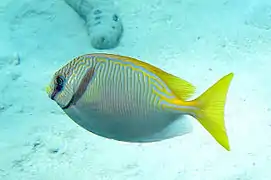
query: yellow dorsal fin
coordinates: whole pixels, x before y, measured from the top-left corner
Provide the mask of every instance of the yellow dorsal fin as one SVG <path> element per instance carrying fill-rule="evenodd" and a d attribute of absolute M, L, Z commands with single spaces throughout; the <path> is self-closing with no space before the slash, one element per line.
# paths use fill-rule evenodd
<path fill-rule="evenodd" d="M 196 88 L 190 83 L 182 79 L 171 74 L 165 72 L 159 69 L 155 69 L 155 74 L 159 76 L 168 86 L 173 93 L 179 98 L 183 100 L 186 100 L 192 96 L 195 92 Z"/>
<path fill-rule="evenodd" d="M 106 57 L 111 58 L 115 58 L 124 61 L 131 62 L 142 67 L 155 74 L 159 77 L 166 83 L 169 88 L 176 96 L 182 100 L 186 100 L 192 96 L 195 92 L 196 88 L 190 83 L 180 78 L 166 72 L 152 65 L 130 57 L 117 55 L 109 54 L 91 54 L 93 55 Z"/>

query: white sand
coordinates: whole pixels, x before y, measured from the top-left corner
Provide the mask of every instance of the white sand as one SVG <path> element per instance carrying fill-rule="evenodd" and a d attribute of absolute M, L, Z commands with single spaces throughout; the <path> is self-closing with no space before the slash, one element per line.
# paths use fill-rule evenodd
<path fill-rule="evenodd" d="M 271 160 L 271 31 L 271 1 L 249 0 L 237 1 L 207 0 L 203 1 L 193 0 L 119 0 L 117 4 L 124 24 L 124 36 L 119 47 L 107 52 L 132 56 L 142 59 L 190 81 L 198 87 L 197 96 L 220 78 L 230 72 L 234 72 L 235 76 L 229 91 L 225 118 L 232 150 L 228 152 L 221 148 L 207 132 L 191 117 L 195 129 L 191 134 L 158 143 L 140 145 L 119 142 L 102 138 L 85 131 L 68 118 L 55 103 L 48 98 L 44 91 L 44 87 L 56 70 L 73 57 L 86 53 L 99 52 L 91 47 L 83 20 L 62 0 L 0 0 L 0 7 L 0 114 L 0 180 L 169 180 L 270 180 Z M 14 53 L 19 55 L 19 60 Z"/>

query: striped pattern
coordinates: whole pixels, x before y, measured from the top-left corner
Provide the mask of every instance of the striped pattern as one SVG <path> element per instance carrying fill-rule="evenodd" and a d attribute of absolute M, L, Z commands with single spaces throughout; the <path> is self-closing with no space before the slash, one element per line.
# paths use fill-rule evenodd
<path fill-rule="evenodd" d="M 55 74 L 55 76 L 59 74 L 60 74 L 70 80 L 67 82 L 76 86 L 78 85 L 80 81 L 83 77 L 86 72 L 87 72 L 89 68 L 93 67 L 93 57 L 89 56 L 88 57 L 80 56 L 71 61 L 58 71 Z M 68 76 L 69 78 L 67 78 Z"/>
<path fill-rule="evenodd" d="M 157 76 L 151 73 L 142 67 L 137 65 L 132 62 L 129 62 L 119 59 L 100 56 L 84 56 L 84 58 L 92 61 L 93 66 L 95 66 L 95 80 L 91 83 L 91 87 L 87 93 L 87 97 L 93 100 L 93 102 L 98 110 L 104 113 L 113 114 L 119 116 L 125 116 L 129 117 L 134 116 L 146 116 L 148 113 L 162 110 L 163 101 L 175 98 L 164 82 Z"/>
<path fill-rule="evenodd" d="M 185 109 L 191 107 L 179 107 L 172 103 L 176 98 L 176 97 L 162 80 L 155 74 L 145 68 L 134 60 L 127 60 L 108 55 L 104 56 L 99 54 L 92 54 L 77 57 L 66 65 L 55 74 L 55 76 L 60 74 L 67 78 L 67 86 L 71 86 L 73 93 L 76 92 L 84 76 L 85 76 L 89 69 L 94 68 L 95 70 L 92 80 L 90 81 L 87 89 L 82 98 L 85 103 L 92 104 L 92 108 L 102 113 L 106 113 L 110 115 L 130 117 L 133 116 L 140 117 L 145 117 L 151 113 L 160 112 L 171 109 L 175 111 L 180 111 L 181 108 Z M 69 97 L 61 93 L 59 98 L 63 99 Z M 65 101 L 69 101 L 67 98 Z"/>
<path fill-rule="evenodd" d="M 56 80 L 58 75 L 59 76 L 63 77 L 65 82 L 64 83 L 64 90 L 60 92 L 59 91 L 55 97 L 56 102 L 62 107 L 66 107 L 70 104 L 73 99 L 74 94 L 79 86 L 81 81 L 88 70 L 90 68 L 93 66 L 93 61 L 90 59 L 88 59 L 92 57 L 85 57 L 81 56 L 74 59 L 68 63 L 63 67 L 60 69 L 55 73 L 49 88 L 48 89 L 48 95 L 52 94 L 54 90 L 57 83 Z"/>

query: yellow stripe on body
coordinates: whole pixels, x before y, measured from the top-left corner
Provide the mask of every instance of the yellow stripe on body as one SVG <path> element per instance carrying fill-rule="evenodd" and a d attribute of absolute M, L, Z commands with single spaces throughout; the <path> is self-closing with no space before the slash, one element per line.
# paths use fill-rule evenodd
<path fill-rule="evenodd" d="M 106 102 L 102 103 L 115 103 L 110 105 L 114 108 L 119 108 L 120 113 L 127 113 L 131 111 L 147 111 L 151 109 L 162 109 L 162 101 L 169 101 L 176 98 L 169 89 L 166 85 L 160 78 L 148 71 L 143 67 L 136 65 L 132 62 L 123 61 L 118 59 L 99 57 L 95 57 L 94 60 L 98 70 L 100 72 L 97 78 L 99 82 L 103 87 L 101 88 L 106 88 L 106 94 L 102 94 L 101 99 L 102 101 L 106 101 L 109 96 L 112 102 Z M 147 99 L 144 100 L 152 103 L 145 103 L 148 107 L 139 107 L 136 105 L 143 105 L 144 103 L 142 99 Z M 129 95 L 125 95 L 126 99 L 123 100 L 121 96 L 124 92 L 131 94 Z M 130 102 L 128 107 L 122 105 L 119 103 L 126 103 L 122 101 Z M 114 88 L 115 86 L 121 89 Z M 131 103 L 132 100 L 135 103 Z"/>
<path fill-rule="evenodd" d="M 73 68 L 73 74 L 69 74 L 73 78 L 69 78 L 72 84 L 76 84 L 75 87 L 77 87 L 78 83 L 83 76 L 89 68 L 96 66 L 96 71 L 99 71 L 98 76 L 94 78 L 96 81 L 95 87 L 90 89 L 91 92 L 87 92 L 89 98 L 91 98 L 86 101 L 91 101 L 95 100 L 106 101 L 100 105 L 106 106 L 108 96 L 110 97 L 112 102 L 111 106 L 118 109 L 124 114 L 130 112 L 131 110 L 136 111 L 147 111 L 150 109 L 156 108 L 162 110 L 169 109 L 176 110 L 176 98 L 167 86 L 157 75 L 141 66 L 141 65 L 145 63 L 139 63 L 136 61 L 121 60 L 116 58 L 111 58 L 107 56 L 84 55 L 77 58 L 72 61 L 66 65 L 66 68 Z M 128 97 L 123 101 L 129 101 L 127 102 L 135 101 L 135 103 L 131 103 L 129 107 L 121 106 L 119 100 L 121 99 L 120 92 L 127 92 L 128 90 L 132 90 L 131 95 L 124 97 Z M 139 107 L 135 105 L 144 104 L 141 99 L 143 98 L 150 102 L 148 107 Z M 99 97 L 99 93 L 103 88 L 107 88 L 107 94 L 101 94 Z M 181 106 L 179 107 L 185 110 L 191 107 Z M 69 71 L 62 69 L 63 73 L 71 72 L 71 70 Z M 114 82 L 108 82 L 109 79 Z M 115 86 L 121 89 L 113 88 Z M 117 91 L 111 91 L 115 89 Z M 100 107 L 103 109 L 106 107 Z"/>

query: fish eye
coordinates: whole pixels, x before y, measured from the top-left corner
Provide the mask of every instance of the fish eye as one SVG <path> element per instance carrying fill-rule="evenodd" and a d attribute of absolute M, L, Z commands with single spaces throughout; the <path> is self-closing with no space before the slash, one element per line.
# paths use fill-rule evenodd
<path fill-rule="evenodd" d="M 64 85 L 64 77 L 61 76 L 57 76 L 56 79 L 55 84 L 56 82 L 56 87 L 54 88 L 58 91 L 61 91 L 63 89 Z"/>

